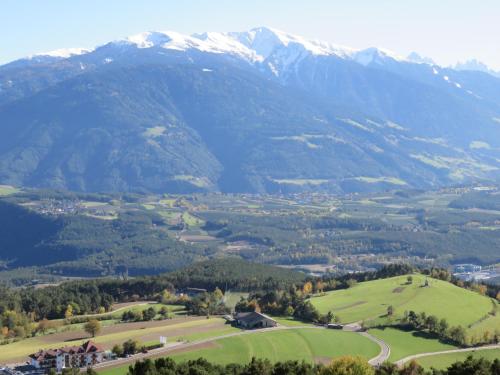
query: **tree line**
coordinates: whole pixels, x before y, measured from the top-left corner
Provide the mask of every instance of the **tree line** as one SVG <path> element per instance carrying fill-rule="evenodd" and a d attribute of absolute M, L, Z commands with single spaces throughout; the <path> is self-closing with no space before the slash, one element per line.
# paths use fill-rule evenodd
<path fill-rule="evenodd" d="M 148 359 L 137 362 L 128 368 L 128 375 L 190 375 L 194 374 L 213 375 L 500 375 L 500 360 L 490 361 L 482 358 L 476 359 L 471 356 L 464 361 L 456 362 L 444 370 L 433 369 L 429 371 L 425 370 L 415 362 L 411 362 L 401 368 L 388 362 L 377 368 L 373 368 L 363 358 L 348 356 L 335 359 L 329 365 L 316 365 L 305 362 L 293 361 L 288 361 L 273 363 L 266 359 L 259 359 L 253 358 L 248 364 L 234 364 L 222 365 L 214 364 L 202 358 L 178 363 L 170 358 L 162 358 L 155 360 Z"/>

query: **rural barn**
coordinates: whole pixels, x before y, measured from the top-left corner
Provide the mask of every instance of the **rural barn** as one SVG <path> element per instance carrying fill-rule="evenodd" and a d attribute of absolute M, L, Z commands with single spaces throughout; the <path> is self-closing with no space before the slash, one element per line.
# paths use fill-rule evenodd
<path fill-rule="evenodd" d="M 262 328 L 277 327 L 277 322 L 273 319 L 266 315 L 258 312 L 245 312 L 243 313 L 239 313 L 235 315 L 236 324 L 240 327 L 247 329 L 255 329 Z"/>

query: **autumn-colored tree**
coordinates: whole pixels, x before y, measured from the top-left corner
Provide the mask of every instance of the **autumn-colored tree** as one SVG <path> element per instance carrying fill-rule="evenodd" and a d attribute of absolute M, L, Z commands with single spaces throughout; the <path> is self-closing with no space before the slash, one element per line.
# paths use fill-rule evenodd
<path fill-rule="evenodd" d="M 224 294 L 217 286 L 213 293 L 214 297 L 217 301 L 221 301 L 224 297 Z"/>
<path fill-rule="evenodd" d="M 70 319 L 73 315 L 73 307 L 72 305 L 68 305 L 65 312 L 64 317 L 65 315 L 65 319 Z"/>
<path fill-rule="evenodd" d="M 311 294 L 312 290 L 313 290 L 313 286 L 311 282 L 309 281 L 305 283 L 302 290 L 305 295 Z"/>
<path fill-rule="evenodd" d="M 84 328 L 85 332 L 89 333 L 92 337 L 95 337 L 101 330 L 101 323 L 97 320 L 95 319 L 91 319 L 93 320 L 89 320 L 84 326 Z"/>
<path fill-rule="evenodd" d="M 165 304 L 167 304 L 171 301 L 172 301 L 174 296 L 172 294 L 169 290 L 165 289 L 162 293 L 161 298 L 161 302 Z"/>
<path fill-rule="evenodd" d="M 326 366 L 320 371 L 320 375 L 374 375 L 375 373 L 373 367 L 368 364 L 366 360 L 360 357 L 344 356 L 333 360 L 330 365 Z"/>
<path fill-rule="evenodd" d="M 496 298 L 500 303 L 500 291 L 499 291 L 496 296 Z"/>

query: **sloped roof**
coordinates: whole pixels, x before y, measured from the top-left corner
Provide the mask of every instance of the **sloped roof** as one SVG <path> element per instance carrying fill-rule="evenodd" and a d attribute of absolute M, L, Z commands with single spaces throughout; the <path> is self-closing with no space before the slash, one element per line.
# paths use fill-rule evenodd
<path fill-rule="evenodd" d="M 276 322 L 275 320 L 268 316 L 264 314 L 257 312 L 247 312 L 245 313 L 238 313 L 235 317 L 237 320 L 245 323 L 248 325 L 252 325 L 259 322 L 259 321 L 266 320 L 272 320 L 270 321 Z"/>
<path fill-rule="evenodd" d="M 57 349 L 40 350 L 39 352 L 30 355 L 29 357 L 39 361 L 46 359 L 51 359 L 65 353 L 70 354 L 76 354 L 93 353 L 100 352 L 104 351 L 103 347 L 89 340 L 81 345 L 79 346 L 70 346 Z"/>

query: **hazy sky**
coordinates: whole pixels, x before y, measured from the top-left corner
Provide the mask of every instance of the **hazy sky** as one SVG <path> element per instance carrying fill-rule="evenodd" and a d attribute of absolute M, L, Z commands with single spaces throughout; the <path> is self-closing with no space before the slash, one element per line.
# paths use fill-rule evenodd
<path fill-rule="evenodd" d="M 500 71 L 500 0 L 260 0 L 135 0 L 0 0 L 0 64 L 35 53 L 70 47 L 92 47 L 139 32 L 151 30 L 173 30 L 185 33 L 208 31 L 240 31 L 259 26 L 268 26 L 312 38 L 358 48 L 374 46 L 386 48 L 405 56 L 413 50 L 430 57 L 440 64 L 446 65 L 470 58 L 477 58 Z"/>

